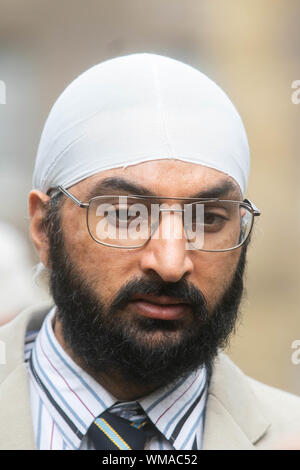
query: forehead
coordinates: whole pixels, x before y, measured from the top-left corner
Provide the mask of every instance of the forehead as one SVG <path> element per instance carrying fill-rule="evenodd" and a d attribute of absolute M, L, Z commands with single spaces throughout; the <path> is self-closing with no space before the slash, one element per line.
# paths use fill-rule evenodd
<path fill-rule="evenodd" d="M 239 186 L 235 180 L 222 172 L 202 165 L 176 160 L 163 159 L 144 162 L 123 168 L 118 168 L 102 171 L 78 183 L 71 188 L 79 197 L 84 197 L 100 186 L 102 182 L 110 182 L 114 178 L 123 179 L 134 184 L 146 189 L 151 193 L 158 196 L 175 197 L 194 197 L 197 193 L 209 191 L 210 189 L 223 186 L 228 189 L 228 194 L 237 197 L 241 197 L 241 191 Z M 109 183 L 108 183 L 107 189 L 111 188 Z"/>

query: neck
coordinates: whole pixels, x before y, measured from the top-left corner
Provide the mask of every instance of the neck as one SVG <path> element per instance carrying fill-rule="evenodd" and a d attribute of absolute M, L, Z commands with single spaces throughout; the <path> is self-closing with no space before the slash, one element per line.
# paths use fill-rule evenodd
<path fill-rule="evenodd" d="M 119 372 L 115 370 L 111 370 L 109 373 L 95 373 L 84 365 L 84 362 L 74 354 L 72 350 L 66 343 L 64 339 L 61 322 L 54 316 L 53 325 L 53 329 L 56 339 L 64 350 L 78 366 L 82 368 L 86 372 L 112 395 L 119 401 L 133 401 L 145 396 L 154 391 L 154 388 L 129 383 L 124 380 Z"/>

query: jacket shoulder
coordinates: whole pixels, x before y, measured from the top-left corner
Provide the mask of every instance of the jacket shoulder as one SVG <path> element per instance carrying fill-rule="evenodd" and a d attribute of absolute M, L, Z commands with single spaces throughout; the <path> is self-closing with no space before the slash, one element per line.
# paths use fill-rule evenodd
<path fill-rule="evenodd" d="M 267 440 L 273 441 L 272 447 L 277 448 L 289 448 L 295 445 L 300 449 L 300 397 L 291 393 L 279 389 L 265 384 L 247 376 L 248 382 L 259 404 L 261 411 L 264 416 L 271 424 L 267 433 L 268 439 L 263 438 L 257 447 L 265 445 Z"/>
<path fill-rule="evenodd" d="M 215 433 L 215 429 L 220 429 L 222 425 L 221 417 L 223 416 L 223 429 L 222 436 L 219 432 L 219 442 L 206 438 L 206 448 L 215 448 L 216 444 L 220 448 L 224 448 L 224 440 L 228 433 L 230 422 L 235 424 L 235 430 L 239 429 L 240 437 L 246 437 L 254 449 L 261 449 L 300 448 L 300 397 L 265 384 L 248 376 L 224 353 L 220 352 L 215 360 L 208 392 L 208 409 L 213 411 L 208 414 L 210 425 L 210 431 Z M 233 441 L 232 437 L 227 441 L 231 448 L 245 448 L 241 439 Z M 225 426 L 226 415 L 228 419 Z"/>

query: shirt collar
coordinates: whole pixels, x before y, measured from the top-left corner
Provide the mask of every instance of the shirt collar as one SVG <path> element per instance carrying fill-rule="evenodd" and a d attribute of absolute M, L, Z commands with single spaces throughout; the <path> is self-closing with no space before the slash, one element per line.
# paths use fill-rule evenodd
<path fill-rule="evenodd" d="M 185 448 L 185 444 L 189 441 L 193 442 L 197 431 L 203 420 L 207 392 L 206 381 L 206 369 L 203 367 L 195 371 L 178 380 L 167 387 L 158 390 L 138 401 L 148 416 L 153 423 L 165 437 L 166 439 L 170 441 L 177 450 Z M 193 421 L 192 429 L 190 425 Z"/>
<path fill-rule="evenodd" d="M 87 432 L 94 419 L 119 401 L 97 382 L 86 372 L 74 362 L 61 346 L 54 335 L 52 324 L 56 306 L 47 315 L 35 342 L 32 353 L 32 364 L 39 379 L 50 393 L 52 399 L 42 393 L 44 403 L 63 433 L 69 435 L 73 448 L 79 448 L 83 437 Z M 166 387 L 159 389 L 137 401 L 148 417 L 157 428 L 173 445 L 177 449 L 183 449 L 185 441 L 194 439 L 195 435 L 203 417 L 206 397 L 206 369 L 203 367 L 189 374 Z M 194 425 L 191 430 L 190 425 L 191 417 Z M 72 425 L 73 432 L 70 432 L 70 421 Z"/>

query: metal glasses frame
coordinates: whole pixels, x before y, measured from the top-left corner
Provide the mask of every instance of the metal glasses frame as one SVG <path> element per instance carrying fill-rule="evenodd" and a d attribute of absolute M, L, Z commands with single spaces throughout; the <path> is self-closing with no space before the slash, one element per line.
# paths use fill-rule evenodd
<path fill-rule="evenodd" d="M 240 244 L 231 248 L 219 250 L 214 250 L 196 249 L 197 251 L 212 252 L 222 252 L 231 251 L 240 247 L 248 240 L 254 224 L 254 217 L 262 215 L 260 211 L 250 200 L 246 199 L 242 201 L 228 200 L 224 200 L 217 198 L 191 198 L 169 197 L 156 196 L 152 195 L 148 196 L 138 195 L 121 195 L 130 198 L 135 198 L 143 200 L 148 199 L 156 199 L 181 200 L 193 201 L 193 203 L 200 202 L 230 202 L 238 204 L 241 206 L 246 208 L 252 215 L 251 227 L 247 236 Z M 151 238 L 151 237 L 161 222 L 161 212 L 185 212 L 185 209 L 173 209 L 159 208 L 159 216 L 158 223 L 153 232 L 152 230 L 149 237 L 142 245 L 134 246 L 118 246 L 99 241 L 93 235 L 90 230 L 88 219 L 88 213 L 91 202 L 96 199 L 103 199 L 113 197 L 121 197 L 117 195 L 112 195 L 96 196 L 92 198 L 87 202 L 83 202 L 81 201 L 64 188 L 59 186 L 53 189 L 57 190 L 51 195 L 51 199 L 61 192 L 75 203 L 78 207 L 87 209 L 86 214 L 86 220 L 88 231 L 94 241 L 105 246 L 109 246 L 114 248 L 135 249 L 143 247 Z"/>

